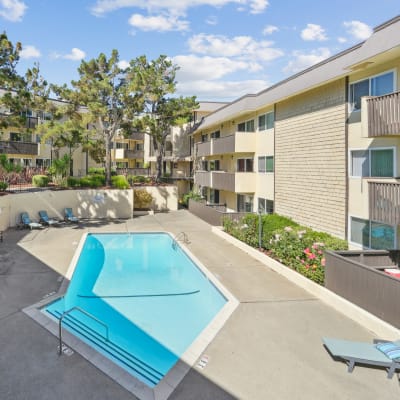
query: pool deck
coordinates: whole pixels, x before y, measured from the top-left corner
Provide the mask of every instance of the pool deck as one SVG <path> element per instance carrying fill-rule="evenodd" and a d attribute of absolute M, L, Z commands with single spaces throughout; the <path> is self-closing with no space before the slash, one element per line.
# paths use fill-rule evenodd
<path fill-rule="evenodd" d="M 322 345 L 322 336 L 371 342 L 377 335 L 327 305 L 322 301 L 294 284 L 211 231 L 211 226 L 186 211 L 181 211 L 136 217 L 130 220 L 110 221 L 86 221 L 81 224 L 32 231 L 10 229 L 4 233 L 4 240 L 0 245 L 0 400 L 45 400 L 136 399 L 133 395 L 76 352 L 59 357 L 57 353 L 57 338 L 25 314 L 22 310 L 58 291 L 83 233 L 90 232 L 163 231 L 175 234 L 185 231 L 190 241 L 186 246 L 237 299 L 241 303 L 204 352 L 202 368 L 196 362 L 169 398 L 173 400 L 278 399 L 323 399 L 382 400 L 400 398 L 400 386 L 396 376 L 389 381 L 384 370 L 356 366 L 350 375 L 344 363 L 333 361 Z"/>

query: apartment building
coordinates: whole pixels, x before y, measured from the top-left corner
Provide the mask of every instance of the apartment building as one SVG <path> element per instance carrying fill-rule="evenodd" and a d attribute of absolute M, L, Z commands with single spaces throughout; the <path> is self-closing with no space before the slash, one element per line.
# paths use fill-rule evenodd
<path fill-rule="evenodd" d="M 349 240 L 350 246 L 369 248 L 393 248 L 399 246 L 400 203 L 400 169 L 399 163 L 400 138 L 400 15 L 374 29 L 370 38 L 312 67 L 258 93 L 244 96 L 222 107 L 204 118 L 193 134 L 194 146 L 194 186 L 212 204 L 224 204 L 227 211 L 275 212 L 292 218 L 302 224 Z"/>

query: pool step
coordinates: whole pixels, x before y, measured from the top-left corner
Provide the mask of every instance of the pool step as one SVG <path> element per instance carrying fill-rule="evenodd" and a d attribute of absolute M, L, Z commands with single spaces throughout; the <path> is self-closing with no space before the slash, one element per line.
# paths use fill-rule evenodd
<path fill-rule="evenodd" d="M 123 364 L 130 372 L 142 379 L 155 385 L 162 379 L 164 375 L 149 365 L 106 338 L 98 332 L 82 322 L 77 318 L 69 314 L 63 318 L 63 326 L 67 327 L 86 341 L 88 341 L 114 359 L 118 362 Z M 62 314 L 56 310 L 46 310 L 52 315 L 59 320 Z"/>

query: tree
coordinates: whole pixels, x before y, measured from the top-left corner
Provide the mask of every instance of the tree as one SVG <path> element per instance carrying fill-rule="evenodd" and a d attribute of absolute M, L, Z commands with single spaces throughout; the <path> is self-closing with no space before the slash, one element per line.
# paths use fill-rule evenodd
<path fill-rule="evenodd" d="M 71 82 L 72 90 L 65 85 L 61 87 L 53 86 L 53 91 L 64 100 L 75 107 L 76 112 L 82 106 L 86 108 L 85 113 L 85 123 L 90 124 L 96 133 L 98 139 L 104 142 L 105 150 L 105 159 L 106 181 L 107 186 L 111 184 L 111 148 L 112 142 L 116 134 L 122 130 L 130 130 L 132 127 L 132 116 L 137 114 L 139 102 L 135 94 L 130 92 L 128 83 L 125 78 L 125 71 L 119 67 L 119 55 L 117 50 L 113 50 L 109 60 L 102 52 L 98 57 L 87 62 L 83 61 L 78 69 L 79 79 Z"/>
<path fill-rule="evenodd" d="M 16 70 L 20 57 L 22 46 L 19 41 L 14 45 L 8 38 L 4 31 L 0 36 L 0 86 L 1 90 L 0 105 L 4 111 L 0 116 L 0 128 L 5 128 L 10 126 L 17 127 L 26 127 L 27 112 L 34 110 L 38 110 L 42 111 L 46 106 L 50 90 L 49 85 L 40 74 L 39 65 L 35 64 L 33 68 L 27 70 L 24 76 L 19 75 Z"/>
<path fill-rule="evenodd" d="M 126 79 L 129 83 L 130 89 L 135 95 L 142 107 L 142 112 L 140 116 L 135 119 L 135 127 L 145 132 L 151 136 L 157 162 L 157 173 L 156 180 L 159 181 L 161 177 L 163 161 L 165 153 L 165 149 L 166 139 L 173 126 L 182 125 L 190 120 L 193 111 L 199 106 L 195 97 L 167 97 L 176 91 L 176 86 L 175 75 L 179 67 L 171 62 L 165 55 L 162 55 L 155 60 L 149 62 L 145 56 L 138 57 L 136 60 L 131 61 L 129 70 L 127 70 Z"/>

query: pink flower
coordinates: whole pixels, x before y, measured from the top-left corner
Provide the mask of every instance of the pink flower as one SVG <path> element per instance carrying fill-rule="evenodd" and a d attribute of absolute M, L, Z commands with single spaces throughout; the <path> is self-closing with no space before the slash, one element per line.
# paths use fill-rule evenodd
<path fill-rule="evenodd" d="M 307 254 L 308 258 L 311 259 L 311 260 L 316 258 L 316 255 L 312 253 Z"/>
<path fill-rule="evenodd" d="M 325 266 L 325 258 L 322 258 L 321 261 L 321 265 L 324 266 Z"/>

